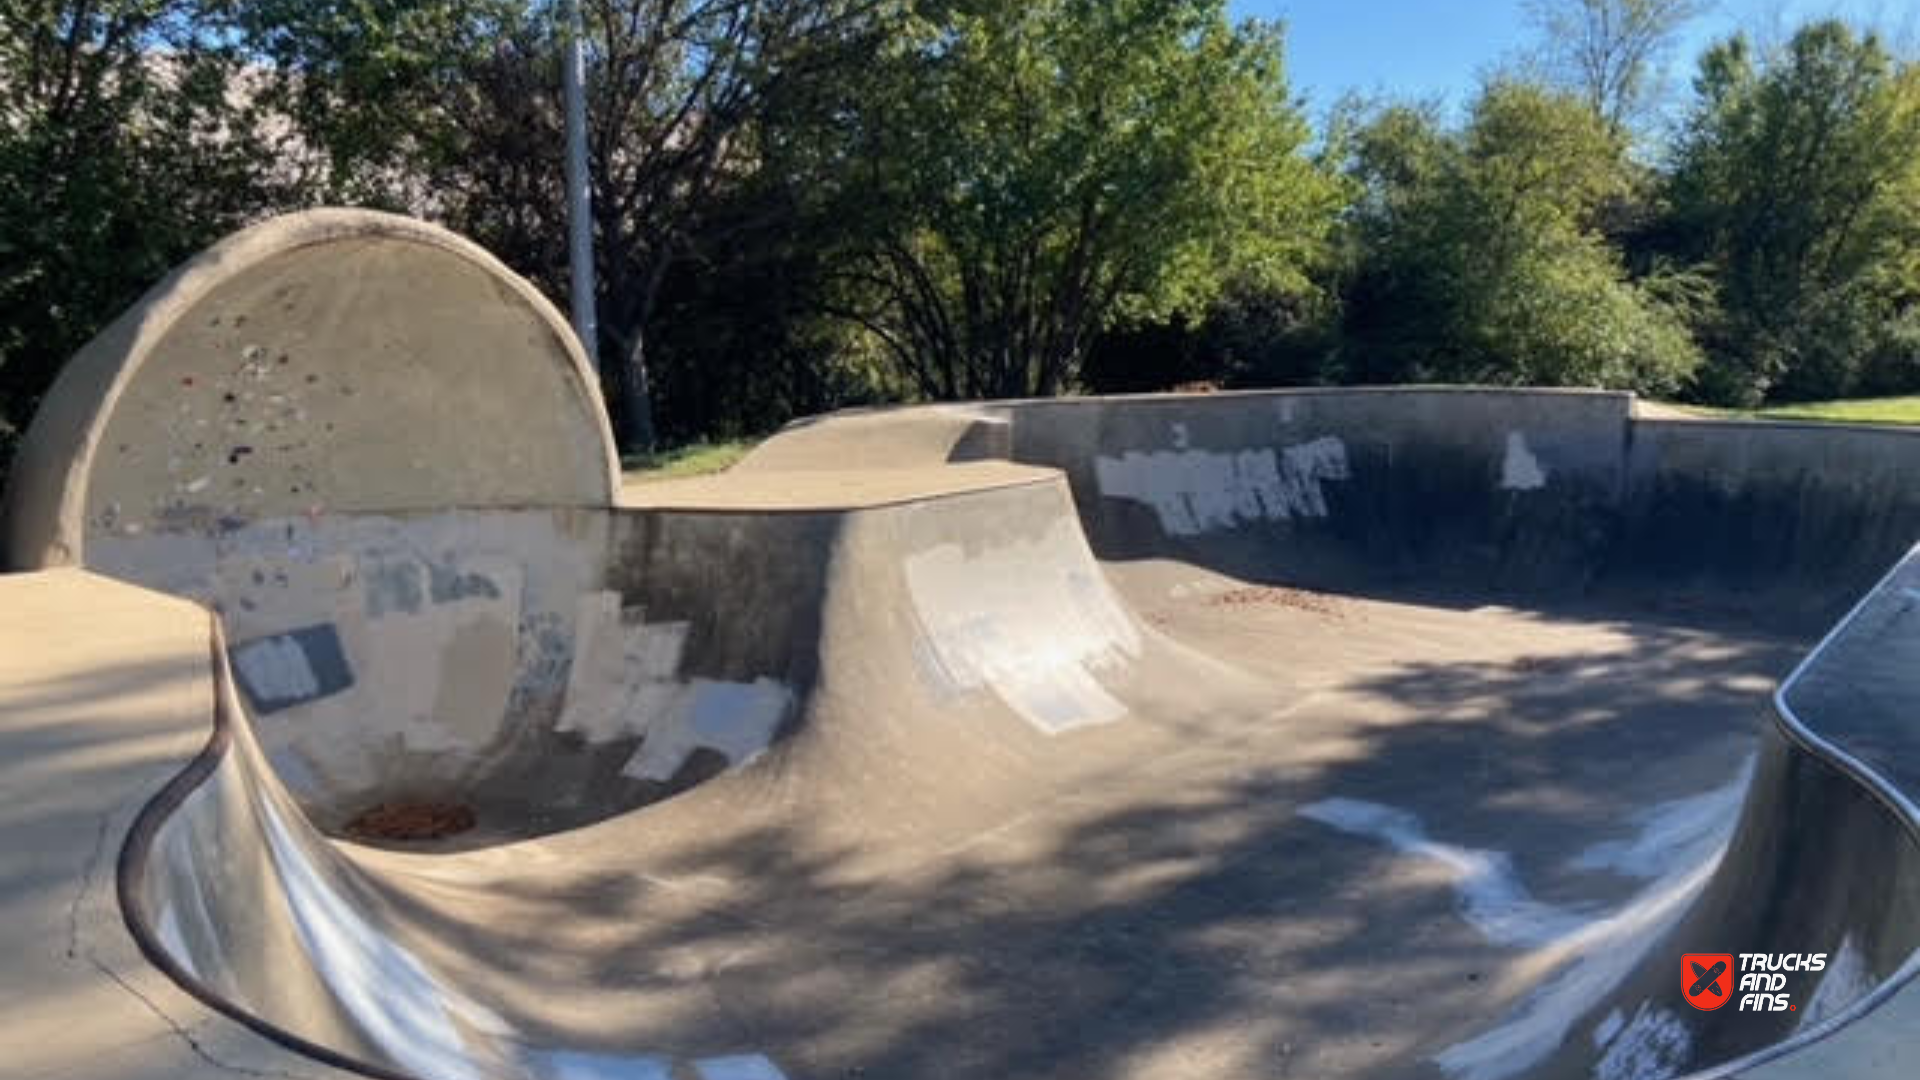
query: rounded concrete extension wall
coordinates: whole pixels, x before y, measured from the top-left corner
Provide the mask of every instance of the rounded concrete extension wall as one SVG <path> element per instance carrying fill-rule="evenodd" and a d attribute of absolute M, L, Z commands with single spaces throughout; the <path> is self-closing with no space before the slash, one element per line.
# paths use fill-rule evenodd
<path fill-rule="evenodd" d="M 237 233 L 177 269 L 70 361 L 36 416 L 13 468 L 5 506 L 4 560 L 19 569 L 87 563 L 86 544 L 92 537 L 221 532 L 261 519 L 430 508 L 607 506 L 618 484 L 618 467 L 596 381 L 564 319 L 533 287 L 469 241 L 427 223 L 375 212 L 327 209 L 278 217 Z"/>

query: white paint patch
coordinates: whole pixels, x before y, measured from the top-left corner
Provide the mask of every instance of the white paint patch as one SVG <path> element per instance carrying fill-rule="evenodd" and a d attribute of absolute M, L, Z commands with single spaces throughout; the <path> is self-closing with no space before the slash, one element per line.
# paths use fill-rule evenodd
<path fill-rule="evenodd" d="M 577 602 L 574 649 L 558 730 L 579 732 L 595 743 L 644 732 L 650 725 L 648 719 L 670 707 L 680 688 L 675 678 L 681 665 L 689 623 L 677 621 L 647 624 L 640 610 L 623 611 L 618 592 L 602 591 L 583 595 Z"/>
<path fill-rule="evenodd" d="M 231 650 L 231 657 L 241 679 L 257 698 L 276 702 L 305 700 L 314 696 L 319 690 L 319 683 L 304 651 L 296 641 L 287 637 L 274 637 L 244 644 Z"/>
<path fill-rule="evenodd" d="M 623 768 L 623 774 L 640 779 L 663 781 L 671 779 L 694 750 L 705 747 L 725 756 L 732 767 L 744 766 L 765 751 L 793 705 L 793 694 L 783 685 L 766 677 L 747 684 L 695 678 L 670 712 L 650 726 L 639 750 Z"/>
<path fill-rule="evenodd" d="M 1608 1039 L 1604 1051 L 1593 1070 L 1594 1080 L 1668 1080 L 1684 1071 L 1692 1055 L 1692 1038 L 1686 1023 L 1679 1015 L 1643 1002 L 1630 1022 L 1612 1038 Z"/>
<path fill-rule="evenodd" d="M 924 637 L 915 644 L 924 668 L 945 686 L 961 691 L 990 689 L 1031 724 L 1050 734 L 1120 719 L 1128 709 L 1101 686 L 1094 673 L 1139 655 L 1142 646 L 1139 632 L 1096 569 L 1074 520 L 1058 520 L 1040 537 L 979 550 L 946 543 L 907 557 L 905 567 L 909 594 Z"/>
<path fill-rule="evenodd" d="M 1524 434 L 1515 430 L 1507 434 L 1504 460 L 1502 464 L 1501 487 L 1507 490 L 1538 490 L 1547 484 L 1547 471 L 1529 448 Z"/>
<path fill-rule="evenodd" d="M 1596 1026 L 1593 1036 L 1594 1045 L 1598 1050 L 1609 1044 L 1624 1026 L 1625 1020 L 1623 1013 L 1616 1007 Z"/>
<path fill-rule="evenodd" d="M 1729 781 L 1711 790 L 1644 808 L 1631 816 L 1638 830 L 1630 839 L 1602 841 L 1583 850 L 1569 862 L 1573 869 L 1608 871 L 1633 878 L 1653 879 L 1711 857 L 1727 840 L 1751 782 L 1755 758 L 1750 754 Z"/>
<path fill-rule="evenodd" d="M 763 753 L 795 703 L 792 691 L 775 679 L 760 677 L 749 683 L 697 678 L 683 681 L 679 674 L 690 624 L 680 621 L 648 623 L 639 609 L 622 609 L 618 593 L 604 591 L 586 594 L 578 600 L 574 652 L 558 731 L 581 733 L 594 743 L 639 736 L 643 743 L 622 769 L 624 776 L 664 782 L 672 777 L 696 749 L 706 748 L 724 755 L 735 768 Z"/>
<path fill-rule="evenodd" d="M 1102 496 L 1145 503 L 1153 508 L 1165 533 L 1176 536 L 1193 536 L 1250 522 L 1326 517 L 1329 511 L 1322 484 L 1351 477 L 1345 445 L 1336 437 L 1327 436 L 1282 449 L 1278 456 L 1271 447 L 1220 453 L 1189 449 L 1147 452 L 1129 451 L 1119 457 L 1099 456 L 1095 462 L 1096 479 Z"/>
<path fill-rule="evenodd" d="M 1431 840 L 1417 816 L 1407 811 L 1363 800 L 1332 798 L 1304 806 L 1299 814 L 1347 832 L 1383 840 L 1401 852 L 1435 863 L 1446 872 L 1457 895 L 1462 916 L 1490 940 L 1503 945 L 1533 946 L 1547 944 L 1580 930 L 1590 920 L 1577 913 L 1533 899 L 1515 874 L 1510 857 L 1502 852 L 1466 848 Z"/>
<path fill-rule="evenodd" d="M 701 1080 L 786 1080 L 785 1076 L 772 1061 L 761 1055 L 735 1055 L 702 1059 L 694 1062 L 694 1068 Z"/>
<path fill-rule="evenodd" d="M 455 511 L 398 518 L 377 514 L 329 515 L 316 508 L 315 515 L 262 520 L 214 535 L 151 530 L 140 538 L 104 534 L 88 537 L 88 557 L 101 571 L 180 596 L 219 604 L 230 641 L 244 643 L 325 623 L 335 626 L 353 683 L 341 692 L 288 705 L 256 733 L 282 779 L 303 799 L 321 800 L 420 779 L 424 766 L 439 780 L 485 771 L 507 728 L 561 697 L 566 682 L 568 637 L 576 599 L 603 581 L 608 518 L 557 517 L 546 511 Z M 368 579 L 406 562 L 429 573 L 414 575 L 419 601 L 411 617 L 391 593 L 371 602 Z M 393 752 L 397 744 L 432 753 L 432 763 Z M 312 667 L 324 688 L 328 675 L 315 652 Z M 439 626 L 402 625 L 413 616 Z M 437 597 L 431 568 L 442 572 Z"/>
<path fill-rule="evenodd" d="M 1502 1080 L 1531 1068 L 1563 1044 L 1576 1019 L 1621 983 L 1641 962 L 1648 947 L 1676 923 L 1710 877 L 1723 852 L 1716 852 L 1712 858 L 1649 885 L 1617 911 L 1530 955 L 1522 965 L 1529 970 L 1558 973 L 1532 991 L 1504 1022 L 1435 1056 L 1435 1060 L 1446 1073 L 1461 1080 Z"/>
<path fill-rule="evenodd" d="M 1804 1030 L 1840 1013 L 1870 992 L 1876 982 L 1863 954 L 1850 935 L 1845 935 L 1838 948 L 1828 961 L 1819 983 L 1802 1012 L 1798 1028 Z"/>
<path fill-rule="evenodd" d="M 1430 840 L 1415 814 L 1380 804 L 1336 797 L 1303 807 L 1301 814 L 1349 832 L 1376 837 L 1409 854 L 1432 861 L 1447 871 L 1459 896 L 1462 915 L 1495 942 L 1531 947 L 1519 969 L 1547 976 L 1502 1023 L 1437 1055 L 1434 1060 L 1448 1075 L 1463 1080 L 1502 1080 L 1531 1068 L 1563 1045 L 1574 1023 L 1638 966 L 1648 945 L 1675 924 L 1710 877 L 1724 853 L 1752 767 L 1750 758 L 1731 781 L 1709 793 L 1663 803 L 1636 817 L 1640 831 L 1630 839 L 1597 845 L 1576 857 L 1576 863 L 1655 879 L 1624 905 L 1602 917 L 1534 901 L 1514 874 L 1510 859 L 1502 853 L 1463 848 Z M 1595 1033 L 1596 1045 L 1622 1043 L 1611 1080 L 1650 1080 L 1673 1072 L 1632 1073 L 1632 1068 L 1659 1069 L 1662 1061 L 1683 1061 L 1691 1048 L 1676 1041 L 1687 1034 L 1677 1019 L 1644 1010 L 1631 1021 L 1610 1015 Z M 1676 844 L 1675 853 L 1655 854 L 1660 843 Z"/>

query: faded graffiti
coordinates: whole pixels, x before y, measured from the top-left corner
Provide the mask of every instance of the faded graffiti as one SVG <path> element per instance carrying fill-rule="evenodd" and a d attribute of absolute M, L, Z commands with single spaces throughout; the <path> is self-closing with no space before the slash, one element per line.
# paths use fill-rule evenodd
<path fill-rule="evenodd" d="M 1271 448 L 1219 451 L 1188 449 L 1145 452 L 1129 451 L 1118 457 L 1102 456 L 1095 459 L 1096 478 L 1102 496 L 1144 503 L 1155 511 L 1162 529 L 1171 536 L 1192 536 L 1253 522 L 1327 517 L 1329 510 L 1322 483 L 1350 478 L 1347 450 L 1340 438 L 1326 436 L 1275 451 Z"/>

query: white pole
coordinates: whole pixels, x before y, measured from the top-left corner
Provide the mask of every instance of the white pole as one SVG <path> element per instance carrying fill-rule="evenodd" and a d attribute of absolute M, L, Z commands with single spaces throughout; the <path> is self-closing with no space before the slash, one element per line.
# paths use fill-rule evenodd
<path fill-rule="evenodd" d="M 589 166 L 586 125 L 584 33 L 577 0 L 562 0 L 564 92 L 566 145 L 565 182 L 567 186 L 572 324 L 589 361 L 599 370 Z"/>

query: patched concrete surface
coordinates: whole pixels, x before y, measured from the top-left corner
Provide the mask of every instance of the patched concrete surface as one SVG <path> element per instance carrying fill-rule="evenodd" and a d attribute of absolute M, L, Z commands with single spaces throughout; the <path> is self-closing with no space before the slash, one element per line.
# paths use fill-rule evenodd
<path fill-rule="evenodd" d="M 43 572 L 0 578 L 0 761 L 7 765 L 0 928 L 24 975 L 0 978 L 6 1059 L 26 1076 L 364 1075 L 442 1080 L 707 1080 L 1349 1077 L 1552 1080 L 1904 1075 L 1920 917 L 1912 648 L 1920 605 L 1920 435 L 1643 417 L 1626 394 L 1418 388 L 1016 402 L 865 412 L 798 422 L 721 476 L 618 492 L 597 395 L 558 318 L 529 287 L 454 237 L 399 219 L 327 211 L 259 226 L 184 268 L 78 359 L 35 427 L 8 500 L 8 559 Z M 1673 986 L 1679 951 L 1827 951 L 1834 961 L 1793 1016 L 1694 1013 Z M 477 826 L 445 840 L 372 848 L 339 835 L 367 807 L 411 798 L 470 808 Z M 264 428 L 285 444 L 207 443 L 202 429 Z M 353 454 L 420 455 L 379 472 Z M 510 405 L 526 424 L 464 423 Z M 319 387 L 387 387 L 370 403 Z"/>

